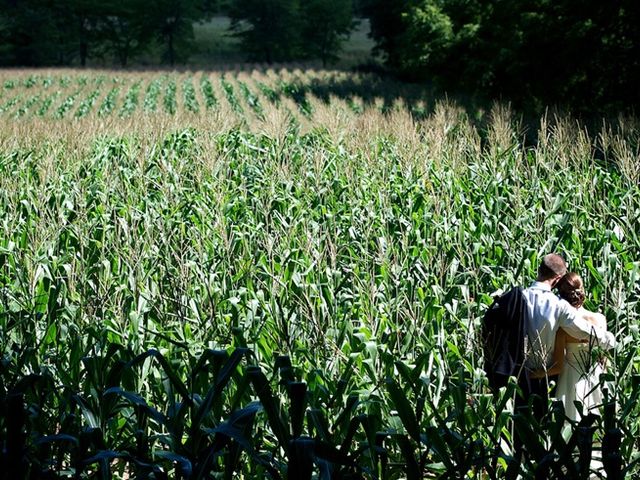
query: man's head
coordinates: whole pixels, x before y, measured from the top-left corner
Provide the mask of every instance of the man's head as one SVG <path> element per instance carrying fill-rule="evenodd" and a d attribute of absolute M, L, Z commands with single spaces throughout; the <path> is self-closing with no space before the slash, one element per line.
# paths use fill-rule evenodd
<path fill-rule="evenodd" d="M 544 256 L 538 270 L 537 280 L 541 282 L 548 282 L 552 287 L 567 273 L 567 267 L 565 261 L 560 255 L 552 253 Z"/>

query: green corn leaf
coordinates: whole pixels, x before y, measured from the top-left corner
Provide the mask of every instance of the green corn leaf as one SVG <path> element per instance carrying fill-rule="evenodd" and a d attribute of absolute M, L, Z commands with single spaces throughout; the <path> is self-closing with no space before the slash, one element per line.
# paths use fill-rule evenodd
<path fill-rule="evenodd" d="M 244 357 L 248 354 L 249 350 L 244 348 L 236 348 L 231 355 L 228 361 L 224 365 L 222 369 L 219 373 L 216 379 L 216 387 L 218 391 L 222 391 L 231 379 L 233 374 L 237 369 L 243 357 Z"/>
<path fill-rule="evenodd" d="M 278 440 L 281 446 L 286 448 L 289 443 L 289 433 L 285 422 L 282 417 L 280 409 L 280 403 L 273 394 L 266 377 L 258 367 L 247 367 L 247 375 L 263 407 L 268 419 L 270 427 Z"/>
<path fill-rule="evenodd" d="M 223 435 L 235 441 L 249 452 L 253 452 L 253 447 L 251 443 L 249 430 L 253 424 L 256 414 L 264 409 L 260 402 L 253 402 L 240 410 L 234 411 L 227 420 L 217 427 L 212 429 L 205 429 L 206 433 L 211 433 Z"/>
<path fill-rule="evenodd" d="M 294 438 L 298 437 L 302 434 L 305 410 L 307 401 L 307 385 L 303 382 L 290 382 L 288 386 L 290 403 L 289 412 L 289 416 L 291 424 L 291 433 Z"/>
<path fill-rule="evenodd" d="M 168 460 L 178 465 L 180 473 L 184 478 L 190 478 L 192 473 L 192 464 L 190 460 L 182 455 L 176 454 L 176 453 L 164 450 L 157 450 L 153 452 L 154 457 L 161 459 Z"/>
<path fill-rule="evenodd" d="M 67 442 L 71 443 L 75 445 L 79 445 L 79 439 L 74 436 L 66 434 L 55 434 L 53 435 L 47 435 L 40 437 L 35 440 L 35 445 L 42 445 L 50 443 L 59 442 Z"/>
<path fill-rule="evenodd" d="M 154 358 L 159 362 L 172 385 L 190 406 L 192 402 L 191 396 L 185 385 L 176 374 L 164 357 L 160 352 L 154 349 L 151 349 L 139 355 L 129 362 L 126 366 L 131 367 L 141 363 L 148 358 Z"/>
<path fill-rule="evenodd" d="M 307 411 L 308 423 L 312 426 L 316 436 L 320 438 L 323 442 L 330 442 L 331 437 L 329 431 L 327 421 L 322 410 L 318 408 L 312 408 Z"/>
<path fill-rule="evenodd" d="M 72 397 L 74 401 L 80 408 L 84 417 L 88 424 L 90 428 L 100 429 L 101 424 L 99 412 L 95 412 L 91 407 L 88 402 L 79 395 L 73 395 Z"/>
<path fill-rule="evenodd" d="M 309 480 L 312 478 L 314 462 L 315 448 L 315 441 L 307 437 L 299 437 L 291 440 L 288 448 L 289 454 L 289 460 L 287 468 L 287 476 L 292 479 Z"/>
<path fill-rule="evenodd" d="M 422 478 L 419 465 L 415 455 L 415 451 L 408 437 L 404 435 L 398 435 L 400 436 L 395 436 L 405 461 L 407 480 L 417 480 Z"/>
<path fill-rule="evenodd" d="M 227 360 L 220 366 L 214 385 L 209 390 L 205 398 L 196 411 L 192 421 L 192 430 L 197 430 L 202 424 L 204 419 L 212 410 L 217 411 L 222 410 L 222 405 L 218 405 L 220 396 L 225 387 L 229 384 L 242 359 L 247 353 L 246 349 L 239 348 L 234 351 L 230 357 L 225 354 L 211 352 L 212 358 L 216 358 L 221 362 L 223 358 Z"/>
<path fill-rule="evenodd" d="M 119 387 L 113 387 L 106 390 L 103 394 L 103 396 L 116 395 L 125 399 L 134 405 L 142 407 L 146 414 L 152 418 L 160 425 L 167 425 L 167 417 L 149 405 L 141 396 L 136 393 L 126 391 Z"/>
<path fill-rule="evenodd" d="M 356 470 L 357 466 L 353 458 L 346 453 L 336 448 L 334 444 L 318 440 L 316 440 L 314 449 L 316 460 L 322 459 L 334 465 L 348 466 Z"/>
<path fill-rule="evenodd" d="M 400 388 L 397 382 L 390 378 L 385 381 L 391 400 L 401 420 L 403 425 L 413 440 L 419 443 L 421 442 L 418 422 L 414 412 L 407 398 L 404 393 Z"/>

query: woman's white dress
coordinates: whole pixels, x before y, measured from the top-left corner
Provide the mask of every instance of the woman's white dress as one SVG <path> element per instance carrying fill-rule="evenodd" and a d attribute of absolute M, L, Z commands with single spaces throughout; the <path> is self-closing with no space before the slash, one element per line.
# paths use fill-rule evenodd
<path fill-rule="evenodd" d="M 601 364 L 593 356 L 593 345 L 586 343 L 567 343 L 566 344 L 564 365 L 558 378 L 556 397 L 563 402 L 566 416 L 572 420 L 579 421 L 585 413 L 597 413 L 598 408 L 602 405 L 602 393 L 599 383 L 599 378 L 603 371 Z M 575 400 L 582 403 L 582 409 L 580 412 L 575 404 Z"/>
<path fill-rule="evenodd" d="M 556 398 L 563 401 L 566 416 L 571 420 L 579 421 L 583 414 L 593 413 L 598 414 L 599 407 L 602 405 L 603 397 L 600 385 L 600 376 L 604 371 L 602 365 L 593 355 L 593 344 L 587 343 L 573 343 L 567 342 L 565 346 L 565 361 L 558 378 L 556 390 Z M 593 452 L 590 468 L 592 472 L 599 472 L 599 474 L 593 475 L 589 478 L 601 478 L 606 477 L 601 460 L 600 452 Z M 595 314 L 600 322 L 606 327 L 606 318 L 600 314 Z M 581 412 L 576 405 L 575 401 L 581 402 L 582 406 Z M 565 434 L 570 435 L 571 429 L 567 427 Z"/>

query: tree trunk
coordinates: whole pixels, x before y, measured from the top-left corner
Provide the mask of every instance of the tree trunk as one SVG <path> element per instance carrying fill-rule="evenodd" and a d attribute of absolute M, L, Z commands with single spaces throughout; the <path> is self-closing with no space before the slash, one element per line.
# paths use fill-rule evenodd
<path fill-rule="evenodd" d="M 174 31 L 170 30 L 168 35 L 169 47 L 168 45 L 169 61 L 171 66 L 173 67 L 175 62 L 174 41 L 173 36 L 173 32 Z"/>
<path fill-rule="evenodd" d="M 80 44 L 79 46 L 80 50 L 79 55 L 80 53 L 80 63 L 82 67 L 85 67 L 88 54 L 88 43 L 86 33 L 84 26 L 84 18 L 80 18 Z"/>
<path fill-rule="evenodd" d="M 88 46 L 86 42 L 87 41 L 81 41 L 80 48 L 80 61 L 81 67 L 86 67 L 86 61 L 88 54 Z"/>
<path fill-rule="evenodd" d="M 129 40 L 126 40 L 124 44 L 120 47 L 118 53 L 121 67 L 126 67 L 128 59 L 129 49 Z"/>

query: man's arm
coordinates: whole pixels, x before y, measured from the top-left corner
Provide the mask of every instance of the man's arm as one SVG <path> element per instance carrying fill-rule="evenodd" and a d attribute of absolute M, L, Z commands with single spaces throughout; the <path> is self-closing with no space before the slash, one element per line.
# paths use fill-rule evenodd
<path fill-rule="evenodd" d="M 593 338 L 603 349 L 610 349 L 616 346 L 615 336 L 604 328 L 600 328 L 595 326 L 583 318 L 579 312 L 566 301 L 561 300 L 560 307 L 559 324 L 562 329 L 571 336 L 579 340 L 586 340 Z"/>

